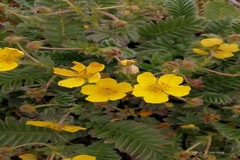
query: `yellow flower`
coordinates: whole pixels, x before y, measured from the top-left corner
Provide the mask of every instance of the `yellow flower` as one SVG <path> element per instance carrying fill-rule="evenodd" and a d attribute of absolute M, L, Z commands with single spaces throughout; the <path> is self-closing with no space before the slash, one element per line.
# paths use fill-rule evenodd
<path fill-rule="evenodd" d="M 158 104 L 159 103 L 163 103 L 168 101 L 168 95 L 179 97 L 183 96 L 188 95 L 191 89 L 189 86 L 185 86 L 179 85 L 183 82 L 183 78 L 181 76 L 177 76 L 173 74 L 168 74 L 161 76 L 158 80 L 152 73 L 148 72 L 146 72 L 139 75 L 138 74 L 137 80 L 139 84 L 135 85 L 132 94 L 137 97 L 143 97 L 145 101 L 145 102 L 150 103 Z"/>
<path fill-rule="evenodd" d="M 212 54 L 215 58 L 222 59 L 232 57 L 235 55 L 231 52 L 235 52 L 239 51 L 238 45 L 237 44 L 233 44 L 223 43 L 223 40 L 218 38 L 206 38 L 200 41 L 200 42 L 203 47 L 207 47 L 204 50 L 196 48 L 191 49 L 195 52 L 195 53 L 203 55 L 212 53 Z"/>
<path fill-rule="evenodd" d="M 197 127 L 193 124 L 189 124 L 180 126 L 182 128 L 195 128 Z"/>
<path fill-rule="evenodd" d="M 230 44 L 224 43 L 219 46 L 217 51 L 215 52 L 214 57 L 220 59 L 229 58 L 227 57 L 232 57 L 235 55 L 231 52 L 235 52 L 239 51 L 238 45 L 236 44 Z"/>
<path fill-rule="evenodd" d="M 87 155 L 77 155 L 79 156 L 75 156 L 71 158 L 66 158 L 63 160 L 96 160 L 96 157 Z"/>
<path fill-rule="evenodd" d="M 29 153 L 26 153 L 19 156 L 19 158 L 21 158 L 23 160 L 37 160 L 37 156 L 33 154 Z"/>
<path fill-rule="evenodd" d="M 0 48 L 0 72 L 3 71 L 9 71 L 15 69 L 19 64 L 18 65 L 18 60 L 24 56 L 24 53 L 14 48 L 10 48 L 6 47 L 4 49 Z"/>
<path fill-rule="evenodd" d="M 81 63 L 75 61 L 71 62 L 75 65 L 74 66 L 70 68 L 73 70 L 62 69 L 58 68 L 54 68 L 54 73 L 60 75 L 68 77 L 72 77 L 67 79 L 59 81 L 57 85 L 69 88 L 77 87 L 81 86 L 86 83 L 86 79 L 89 83 L 94 83 L 98 81 L 101 77 L 100 73 L 99 72 L 103 70 L 105 67 L 104 65 L 97 62 L 93 62 L 88 65 L 87 67 Z"/>
<path fill-rule="evenodd" d="M 85 130 L 87 129 L 79 126 L 69 125 L 67 125 L 61 124 L 49 121 L 27 121 L 26 123 L 27 125 L 31 125 L 41 127 L 45 127 L 59 131 L 63 130 L 69 132 L 76 132 L 80 130 Z"/>
<path fill-rule="evenodd" d="M 132 86 L 128 83 L 125 82 L 117 83 L 117 81 L 113 79 L 109 78 L 103 78 L 105 79 L 101 79 L 94 85 L 86 85 L 82 87 L 81 92 L 82 93 L 86 95 L 90 95 L 85 99 L 91 102 L 104 102 L 110 100 L 117 100 L 122 98 L 126 96 L 126 92 L 128 92 L 132 90 Z"/>
<path fill-rule="evenodd" d="M 219 45 L 223 43 L 223 40 L 219 38 L 206 38 L 200 41 L 200 42 L 202 46 L 207 47 L 211 47 L 217 45 Z"/>

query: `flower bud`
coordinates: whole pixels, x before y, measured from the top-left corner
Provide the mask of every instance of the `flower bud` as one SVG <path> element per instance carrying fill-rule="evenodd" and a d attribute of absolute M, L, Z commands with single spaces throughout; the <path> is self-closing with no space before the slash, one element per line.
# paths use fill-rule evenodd
<path fill-rule="evenodd" d="M 165 72 L 169 73 L 173 73 L 177 71 L 175 70 L 178 70 L 180 67 L 179 61 L 169 61 L 165 62 L 162 66 L 162 67 L 164 71 Z"/>
<path fill-rule="evenodd" d="M 129 24 L 125 21 L 121 20 L 115 20 L 114 22 L 113 20 L 112 26 L 115 28 L 125 27 Z"/>
<path fill-rule="evenodd" d="M 26 48 L 29 50 L 38 50 L 42 45 L 43 44 L 39 41 L 33 41 L 29 43 L 26 45 Z"/>
<path fill-rule="evenodd" d="M 182 125 L 179 127 L 184 128 L 195 128 L 197 127 L 193 124 L 188 124 L 186 125 Z"/>
<path fill-rule="evenodd" d="M 221 116 L 213 113 L 207 113 L 209 114 L 205 114 L 203 118 L 204 118 L 204 122 L 207 124 L 215 122 L 220 120 L 221 118 L 219 117 Z"/>
<path fill-rule="evenodd" d="M 36 110 L 35 106 L 34 106 L 30 104 L 25 104 L 21 106 L 20 107 L 20 111 L 25 113 L 29 113 L 30 114 L 36 112 Z"/>
<path fill-rule="evenodd" d="M 187 78 L 187 83 L 188 81 L 189 85 L 195 88 L 204 88 L 205 87 L 201 78 L 195 79 L 193 79 Z"/>
<path fill-rule="evenodd" d="M 195 107 L 203 105 L 204 102 L 203 99 L 199 98 L 193 98 L 187 101 L 188 105 Z"/>
<path fill-rule="evenodd" d="M 99 49 L 104 55 L 108 57 L 112 57 L 117 56 L 122 54 L 122 52 L 119 48 L 115 47 L 108 47 L 106 48 L 101 48 Z"/>
<path fill-rule="evenodd" d="M 11 149 L 13 148 L 7 147 L 4 147 L 0 148 L 0 155 L 6 155 L 7 156 L 12 155 L 13 150 Z M 1 158 L 1 157 L 0 156 L 0 158 Z"/>
<path fill-rule="evenodd" d="M 23 40 L 24 38 L 25 37 L 15 36 L 7 36 L 9 37 L 5 37 L 4 40 L 5 42 L 12 43 L 16 44 L 17 43 Z"/>
<path fill-rule="evenodd" d="M 30 98 L 36 98 L 36 99 L 40 98 L 44 96 L 46 92 L 44 89 L 38 88 L 31 88 L 33 89 L 29 89 L 26 93 Z"/>
<path fill-rule="evenodd" d="M 183 60 L 182 63 L 182 68 L 186 70 L 189 70 L 194 71 L 195 67 L 196 66 L 194 62 L 187 60 Z"/>
<path fill-rule="evenodd" d="M 139 72 L 139 68 L 135 65 L 128 65 L 130 66 L 122 67 L 121 72 L 127 75 L 132 75 L 140 73 Z"/>
<path fill-rule="evenodd" d="M 1 3 L 0 6 L 0 12 L 3 12 L 5 9 L 6 5 L 5 5 Z"/>

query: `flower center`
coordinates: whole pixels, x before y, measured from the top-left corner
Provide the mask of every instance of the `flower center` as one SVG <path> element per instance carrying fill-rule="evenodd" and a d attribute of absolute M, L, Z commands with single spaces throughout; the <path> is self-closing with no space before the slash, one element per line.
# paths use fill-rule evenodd
<path fill-rule="evenodd" d="M 154 84 L 148 87 L 150 88 L 147 88 L 151 91 L 156 93 L 157 92 L 162 91 L 163 92 L 167 90 L 168 88 L 169 90 L 169 85 L 165 83 L 161 82 L 163 83 L 158 84 Z"/>
<path fill-rule="evenodd" d="M 106 87 L 101 89 L 104 89 L 102 90 L 104 94 L 109 95 L 111 95 L 117 93 L 117 92 L 114 88 L 110 88 Z"/>

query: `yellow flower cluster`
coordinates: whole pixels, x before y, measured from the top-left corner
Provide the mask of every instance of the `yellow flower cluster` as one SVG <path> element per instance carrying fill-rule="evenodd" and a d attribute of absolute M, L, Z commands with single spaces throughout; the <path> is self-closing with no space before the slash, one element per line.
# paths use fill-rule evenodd
<path fill-rule="evenodd" d="M 0 72 L 9 71 L 14 69 L 19 65 L 18 63 L 19 59 L 23 57 L 24 55 L 24 53 L 14 48 L 10 48 L 6 47 L 4 49 L 0 48 Z"/>
<path fill-rule="evenodd" d="M 235 52 L 239 51 L 238 45 L 233 43 L 232 44 L 224 43 L 223 44 L 223 40 L 219 38 L 206 38 L 202 40 L 201 39 L 200 43 L 203 47 L 202 49 L 194 48 L 192 49 L 195 53 L 203 55 L 212 54 L 212 56 L 219 59 L 223 59 L 231 57 L 232 57 L 235 55 L 231 52 Z"/>
<path fill-rule="evenodd" d="M 90 63 L 87 67 L 80 63 L 74 61 L 75 66 L 71 68 L 75 71 L 68 70 L 66 69 L 54 68 L 54 73 L 57 74 L 69 77 L 72 77 L 65 80 L 59 81 L 57 85 L 63 86 L 68 88 L 77 87 L 81 86 L 87 82 L 96 84 L 88 84 L 83 86 L 80 93 L 87 95 L 86 100 L 92 102 L 105 102 L 110 100 L 112 101 L 124 98 L 127 94 L 126 93 L 133 90 L 132 94 L 136 97 L 143 97 L 146 103 L 151 103 L 155 104 L 167 102 L 169 100 L 168 95 L 171 95 L 177 97 L 181 97 L 189 94 L 191 88 L 188 86 L 184 86 L 180 85 L 183 81 L 182 77 L 172 74 L 168 74 L 161 76 L 158 80 L 151 72 L 146 72 L 138 75 L 137 80 L 139 84 L 135 84 L 134 89 L 130 84 L 125 82 L 117 83 L 117 81 L 111 78 L 103 78 L 102 80 L 99 72 L 104 69 L 104 65 L 97 62 Z M 131 65 L 136 61 L 122 61 L 121 65 Z"/>

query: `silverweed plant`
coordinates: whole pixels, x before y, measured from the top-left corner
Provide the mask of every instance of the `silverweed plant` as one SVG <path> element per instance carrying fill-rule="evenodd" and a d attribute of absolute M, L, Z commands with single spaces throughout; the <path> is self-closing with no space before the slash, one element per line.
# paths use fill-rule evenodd
<path fill-rule="evenodd" d="M 20 159 L 25 160 L 221 160 L 232 159 L 236 160 L 240 158 L 240 97 L 240 1 L 234 0 L 1 0 L 0 5 L 0 135 L 0 160 Z"/>

